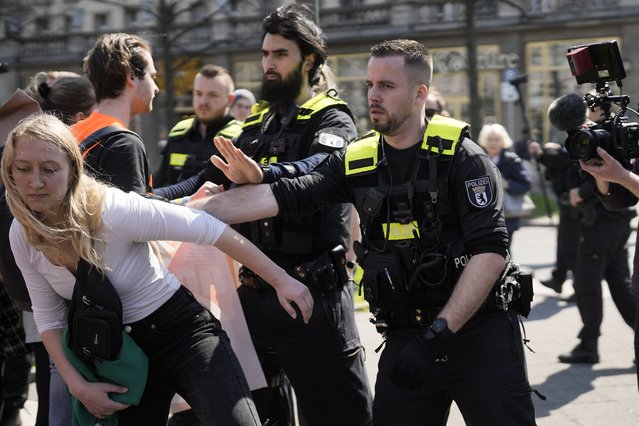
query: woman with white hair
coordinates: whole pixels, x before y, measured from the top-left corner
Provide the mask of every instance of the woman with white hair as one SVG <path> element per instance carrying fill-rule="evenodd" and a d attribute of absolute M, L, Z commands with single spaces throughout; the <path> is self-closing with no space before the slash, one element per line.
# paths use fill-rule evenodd
<path fill-rule="evenodd" d="M 478 139 L 479 146 L 482 146 L 493 163 L 497 166 L 503 177 L 502 181 L 503 189 L 513 195 L 523 195 L 531 189 L 531 181 L 520 157 L 509 149 L 513 146 L 513 142 L 506 130 L 501 124 L 494 123 L 484 125 L 481 130 Z M 520 217 L 506 217 L 506 226 L 509 236 L 509 249 L 511 244 L 514 232 L 520 227 Z"/>

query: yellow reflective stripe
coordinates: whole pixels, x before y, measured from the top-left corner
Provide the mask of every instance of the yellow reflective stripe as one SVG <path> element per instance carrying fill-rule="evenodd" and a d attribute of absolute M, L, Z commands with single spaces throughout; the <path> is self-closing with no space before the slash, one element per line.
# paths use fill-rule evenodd
<path fill-rule="evenodd" d="M 415 239 L 414 230 L 417 234 L 419 237 L 419 231 L 417 221 L 413 221 L 409 224 L 391 223 L 389 225 L 389 234 L 387 239 L 390 241 L 398 240 Z M 384 234 L 386 234 L 387 230 L 387 223 L 382 225 Z"/>
<path fill-rule="evenodd" d="M 328 106 L 339 105 L 346 105 L 346 102 L 329 96 L 325 94 L 320 94 L 310 99 L 301 106 L 296 120 L 308 120 L 315 113 L 322 110 Z"/>
<path fill-rule="evenodd" d="M 170 131 L 168 136 L 171 137 L 184 135 L 192 126 L 194 121 L 194 118 L 188 118 L 190 119 L 183 120 L 177 123 Z"/>
<path fill-rule="evenodd" d="M 232 139 L 236 137 L 241 133 L 242 129 L 242 123 L 236 120 L 232 120 L 226 124 L 217 134 L 219 136 L 223 136 L 229 139 Z"/>
<path fill-rule="evenodd" d="M 435 115 L 428 124 L 423 140 L 421 148 L 428 151 L 429 150 L 436 153 L 440 153 L 437 137 L 441 138 L 443 150 L 441 152 L 442 155 L 454 155 L 456 146 L 460 139 L 462 132 L 468 125 L 467 123 L 447 117 Z"/>
<path fill-rule="evenodd" d="M 188 154 L 175 153 L 171 153 L 169 160 L 169 165 L 172 166 L 180 167 L 184 166 L 188 157 Z"/>
<path fill-rule="evenodd" d="M 259 164 L 263 165 L 265 166 L 270 164 L 275 163 L 278 161 L 276 156 L 269 157 L 271 158 L 264 157 L 259 160 Z"/>
<path fill-rule="evenodd" d="M 242 125 L 242 129 L 255 125 L 256 123 L 260 123 L 262 122 L 264 117 L 270 109 L 266 108 L 265 109 L 260 111 L 259 113 L 248 116 Z"/>
<path fill-rule="evenodd" d="M 347 146 L 345 157 L 345 172 L 346 176 L 354 174 L 371 171 L 377 167 L 378 159 L 378 135 L 374 134 L 373 136 L 356 141 Z"/>

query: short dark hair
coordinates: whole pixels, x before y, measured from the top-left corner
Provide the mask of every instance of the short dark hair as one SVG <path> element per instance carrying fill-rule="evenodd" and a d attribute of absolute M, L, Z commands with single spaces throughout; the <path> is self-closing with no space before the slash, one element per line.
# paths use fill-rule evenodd
<path fill-rule="evenodd" d="M 106 98 L 115 98 L 119 96 L 124 88 L 127 74 L 130 73 L 142 79 L 149 64 L 142 55 L 143 50 L 151 54 L 151 48 L 148 42 L 138 36 L 124 33 L 113 33 L 100 36 L 94 46 L 88 53 L 84 60 L 83 70 L 93 85 L 98 102 Z"/>
<path fill-rule="evenodd" d="M 431 54 L 423 44 L 414 40 L 404 39 L 397 39 L 380 42 L 371 48 L 371 56 L 379 58 L 394 56 L 403 56 L 407 67 L 414 69 L 414 78 L 416 83 L 424 84 L 428 87 L 430 87 L 432 76 L 433 63 Z"/>
<path fill-rule="evenodd" d="M 311 54 L 315 54 L 316 58 L 314 65 L 309 71 L 309 83 L 312 85 L 318 82 L 318 72 L 321 66 L 325 63 L 327 58 L 326 37 L 324 33 L 314 22 L 311 17 L 312 13 L 308 6 L 300 3 L 292 3 L 281 7 L 264 18 L 262 25 L 264 32 L 264 37 L 267 34 L 278 34 L 289 40 L 294 40 L 298 46 L 303 57 Z"/>
<path fill-rule="evenodd" d="M 230 74 L 226 68 L 213 64 L 207 64 L 200 68 L 197 74 L 199 74 L 207 78 L 212 78 L 216 77 L 220 75 L 226 75 L 230 77 Z"/>

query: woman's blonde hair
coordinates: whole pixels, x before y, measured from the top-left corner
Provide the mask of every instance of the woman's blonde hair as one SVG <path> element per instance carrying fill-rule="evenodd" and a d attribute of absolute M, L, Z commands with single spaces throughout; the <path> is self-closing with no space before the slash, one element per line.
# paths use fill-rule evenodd
<path fill-rule="evenodd" d="M 486 140 L 491 133 L 495 133 L 501 138 L 502 142 L 502 148 L 507 149 L 513 146 L 513 142 L 506 129 L 501 124 L 493 123 L 491 124 L 485 124 L 482 128 L 479 134 L 478 139 L 478 144 L 483 147 L 487 146 L 486 145 Z"/>
<path fill-rule="evenodd" d="M 83 160 L 76 138 L 66 125 L 53 115 L 45 113 L 36 113 L 22 120 L 8 135 L 2 159 L 2 179 L 6 188 L 6 197 L 8 205 L 15 219 L 19 221 L 24 228 L 28 243 L 34 248 L 60 258 L 63 253 L 62 243 L 70 240 L 77 254 L 82 258 L 101 269 L 107 268 L 100 256 L 100 242 L 101 218 L 107 187 L 84 173 Z M 61 206 L 64 212 L 64 222 L 52 224 L 45 223 L 41 215 L 28 208 L 15 185 L 12 168 L 17 140 L 27 137 L 41 140 L 57 148 L 67 158 L 70 169 L 69 186 Z"/>

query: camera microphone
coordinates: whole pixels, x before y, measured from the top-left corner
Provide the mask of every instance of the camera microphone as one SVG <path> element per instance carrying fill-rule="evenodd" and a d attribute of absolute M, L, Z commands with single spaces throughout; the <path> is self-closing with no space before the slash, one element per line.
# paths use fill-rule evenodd
<path fill-rule="evenodd" d="M 550 104 L 548 110 L 548 118 L 550 122 L 557 130 L 566 131 L 581 128 L 587 118 L 588 108 L 583 98 L 578 95 L 573 93 L 559 97 Z"/>

